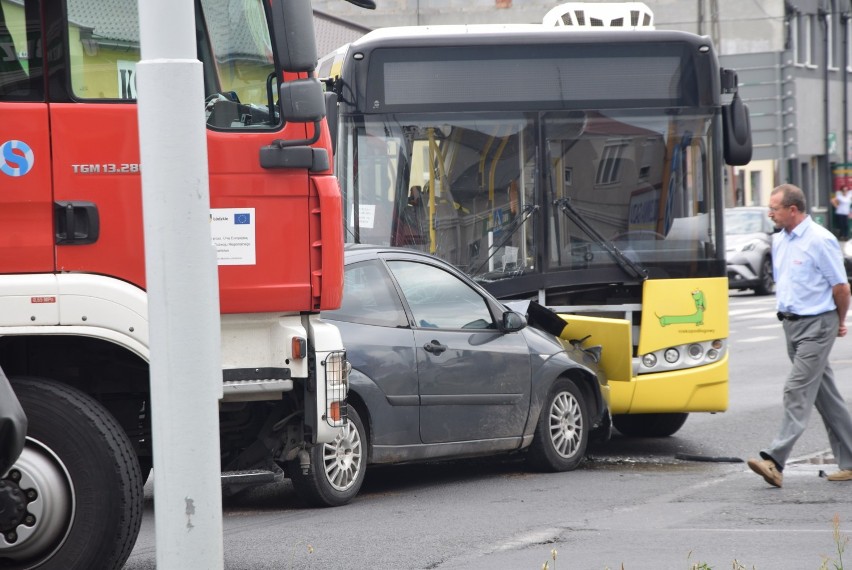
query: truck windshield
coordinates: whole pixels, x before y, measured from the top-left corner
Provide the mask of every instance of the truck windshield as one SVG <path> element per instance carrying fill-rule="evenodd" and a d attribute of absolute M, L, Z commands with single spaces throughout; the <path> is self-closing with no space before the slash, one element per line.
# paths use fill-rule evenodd
<path fill-rule="evenodd" d="M 274 59 L 262 0 L 201 0 L 202 13 L 197 20 L 197 53 L 203 66 L 208 122 L 211 126 L 226 129 L 258 129 L 279 127 L 273 96 L 276 88 Z M 141 58 L 137 0 L 116 0 L 106 7 L 99 0 L 67 0 L 71 87 L 75 96 L 82 100 L 90 99 L 124 101 L 136 99 L 136 66 Z M 114 14 L 120 11 L 120 19 Z"/>

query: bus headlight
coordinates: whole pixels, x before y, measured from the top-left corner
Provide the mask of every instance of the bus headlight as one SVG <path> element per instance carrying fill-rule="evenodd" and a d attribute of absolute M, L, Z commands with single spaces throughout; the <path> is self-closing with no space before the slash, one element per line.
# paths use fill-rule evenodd
<path fill-rule="evenodd" d="M 696 360 L 700 359 L 704 355 L 704 351 L 703 347 L 699 344 L 691 344 L 688 348 L 688 353 L 690 357 Z"/>
<path fill-rule="evenodd" d="M 694 368 L 718 362 L 724 358 L 727 352 L 727 339 L 722 339 L 695 342 L 663 348 L 633 358 L 634 369 L 636 374 L 651 374 L 669 371 Z"/>
<path fill-rule="evenodd" d="M 642 357 L 642 362 L 645 367 L 649 368 L 653 368 L 657 363 L 657 357 L 652 353 L 648 353 Z"/>
<path fill-rule="evenodd" d="M 678 361 L 680 357 L 679 351 L 674 348 L 669 348 L 665 350 L 664 355 L 666 362 L 672 364 Z"/>

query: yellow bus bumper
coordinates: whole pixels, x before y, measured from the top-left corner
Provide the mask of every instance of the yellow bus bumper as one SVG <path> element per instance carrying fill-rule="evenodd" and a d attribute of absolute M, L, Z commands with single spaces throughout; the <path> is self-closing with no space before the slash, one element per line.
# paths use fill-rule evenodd
<path fill-rule="evenodd" d="M 611 413 L 618 414 L 704 412 L 724 412 L 728 406 L 728 353 L 717 363 L 696 368 L 635 376 L 629 381 L 609 381 L 611 390 L 610 397 Z"/>

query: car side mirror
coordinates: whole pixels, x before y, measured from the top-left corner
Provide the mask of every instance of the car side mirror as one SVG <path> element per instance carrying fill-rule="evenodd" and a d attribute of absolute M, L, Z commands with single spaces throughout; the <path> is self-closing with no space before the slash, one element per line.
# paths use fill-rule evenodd
<path fill-rule="evenodd" d="M 516 312 L 510 310 L 503 313 L 501 331 L 504 332 L 516 332 L 521 330 L 527 326 L 527 322 L 524 316 Z"/>

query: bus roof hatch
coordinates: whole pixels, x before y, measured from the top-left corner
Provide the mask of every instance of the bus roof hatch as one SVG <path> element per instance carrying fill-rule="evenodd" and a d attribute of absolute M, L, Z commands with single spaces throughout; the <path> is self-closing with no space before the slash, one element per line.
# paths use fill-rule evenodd
<path fill-rule="evenodd" d="M 542 21 L 543 25 L 551 27 L 562 27 L 578 30 L 593 30 L 597 31 L 611 29 L 654 30 L 653 11 L 643 2 L 614 2 L 610 3 L 574 2 L 568 2 L 557 6 L 547 12 Z"/>

